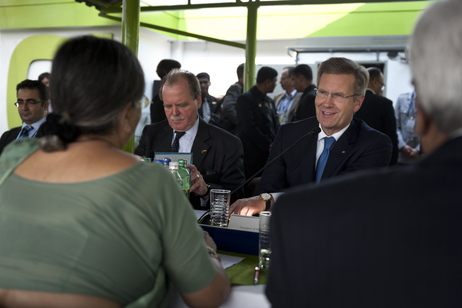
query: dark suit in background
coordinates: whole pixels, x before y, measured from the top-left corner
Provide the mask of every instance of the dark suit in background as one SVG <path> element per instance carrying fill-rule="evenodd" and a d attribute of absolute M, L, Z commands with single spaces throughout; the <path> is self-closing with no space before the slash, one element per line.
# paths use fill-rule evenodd
<path fill-rule="evenodd" d="M 279 198 L 275 205 L 271 222 L 271 240 L 272 244 L 271 267 L 266 293 L 273 307 L 353 307 L 357 308 L 382 307 L 462 307 L 462 251 L 461 247 L 462 229 L 462 191 L 459 186 L 462 181 L 462 162 L 460 156 L 462 152 L 462 136 L 447 142 L 425 158 L 411 166 L 400 167 L 337 179 L 285 194 Z"/>
<path fill-rule="evenodd" d="M 391 139 L 393 146 L 393 151 L 390 165 L 396 164 L 398 159 L 398 139 L 396 129 L 396 120 L 392 101 L 382 96 L 374 94 L 369 88 L 366 92 L 365 98 L 360 109 L 355 113 L 354 117 L 364 120 L 371 127 L 387 135 Z"/>
<path fill-rule="evenodd" d="M 316 116 L 315 99 L 316 98 L 315 91 L 316 85 L 312 84 L 312 85 L 308 86 L 303 92 L 302 96 L 298 105 L 298 107 L 295 112 L 294 119 L 292 120 L 296 121 L 304 119 L 311 117 Z"/>
<path fill-rule="evenodd" d="M 336 142 L 332 148 L 322 178 L 323 180 L 335 176 L 365 169 L 387 166 L 390 162 L 392 147 L 391 142 L 387 136 L 369 127 L 364 121 L 354 118 L 349 127 Z M 318 136 L 317 134 L 305 138 L 264 171 L 256 193 L 269 192 L 267 193 L 278 192 L 304 184 L 315 182 L 315 174 L 316 152 Z M 319 127 L 319 123 L 315 117 L 300 121 L 286 124 L 281 127 L 272 147 L 268 160 L 272 159 L 291 145 L 303 135 L 315 128 Z"/>
<path fill-rule="evenodd" d="M 17 138 L 20 132 L 22 127 L 20 126 L 21 127 L 16 127 L 3 133 L 0 139 L 0 156 L 6 146 Z M 39 128 L 35 137 L 38 138 L 42 137 L 43 133 L 41 129 Z"/>
<path fill-rule="evenodd" d="M 257 172 L 260 168 L 264 166 L 267 160 L 269 153 L 269 149 L 274 139 L 279 128 L 279 122 L 276 113 L 276 108 L 272 99 L 260 91 L 255 85 L 247 92 L 239 96 L 236 104 L 238 121 L 237 130 L 237 136 L 241 139 L 244 150 L 244 167 L 246 178 L 248 178 Z"/>
<path fill-rule="evenodd" d="M 239 139 L 231 134 L 221 129 L 206 123 L 200 118 L 196 136 L 191 151 L 193 154 L 193 163 L 202 175 L 205 182 L 213 188 L 220 188 L 233 190 L 244 181 L 243 162 L 243 152 L 241 143 Z M 144 129 L 138 146 L 135 150 L 135 154 L 148 157 L 153 157 L 154 152 L 170 152 L 173 138 L 173 130 L 166 120 L 155 124 L 147 125 Z M 199 209 L 205 209 L 200 204 L 200 198 L 194 194 L 190 194 L 190 201 L 194 208 Z M 243 196 L 238 192 L 232 196 L 233 200 Z"/>

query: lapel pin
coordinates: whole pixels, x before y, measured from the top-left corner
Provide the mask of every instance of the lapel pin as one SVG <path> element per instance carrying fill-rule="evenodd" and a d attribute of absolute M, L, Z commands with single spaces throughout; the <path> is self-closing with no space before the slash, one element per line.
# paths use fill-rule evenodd
<path fill-rule="evenodd" d="M 201 151 L 201 154 L 203 154 L 207 152 L 207 150 L 205 149 Z"/>
<path fill-rule="evenodd" d="M 347 152 L 345 151 L 340 152 L 343 154 L 344 154 Z"/>

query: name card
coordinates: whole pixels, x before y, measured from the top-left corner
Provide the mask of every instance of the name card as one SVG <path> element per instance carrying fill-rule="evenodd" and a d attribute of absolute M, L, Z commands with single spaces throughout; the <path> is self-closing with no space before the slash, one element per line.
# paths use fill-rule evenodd
<path fill-rule="evenodd" d="M 258 233 L 259 231 L 259 217 L 247 216 L 238 215 L 232 214 L 229 220 L 228 224 L 228 228 L 251 232 L 255 232 Z"/>

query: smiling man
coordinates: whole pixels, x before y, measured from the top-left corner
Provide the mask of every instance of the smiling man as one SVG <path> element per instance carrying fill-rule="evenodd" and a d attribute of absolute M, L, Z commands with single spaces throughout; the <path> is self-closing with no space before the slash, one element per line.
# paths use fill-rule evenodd
<path fill-rule="evenodd" d="M 17 139 L 25 137 L 40 137 L 41 133 L 39 129 L 42 123 L 45 122 L 45 118 L 47 114 L 48 106 L 48 94 L 46 86 L 41 82 L 37 80 L 30 80 L 26 79 L 16 86 L 17 94 L 17 101 L 14 103 L 18 110 L 19 115 L 22 121 L 22 126 L 13 128 L 3 134 L 0 140 L 0 154 L 1 154 L 5 146 Z"/>
<path fill-rule="evenodd" d="M 197 78 L 191 72 L 174 69 L 165 78 L 161 87 L 161 95 L 167 120 L 145 126 L 139 144 L 135 151 L 136 155 L 153 158 L 155 152 L 180 152 L 193 153 L 193 164 L 187 166 L 191 171 L 190 201 L 194 208 L 203 210 L 207 203 L 209 188 L 219 188 L 233 190 L 244 181 L 243 160 L 243 149 L 240 140 L 233 135 L 215 126 L 209 124 L 199 117 L 198 111 L 202 103 L 201 89 Z M 240 191 L 232 196 L 238 199 Z"/>
<path fill-rule="evenodd" d="M 268 160 L 271 160 L 295 143 L 293 147 L 271 165 L 264 171 L 258 188 L 256 192 L 257 196 L 236 201 L 230 208 L 230 212 L 242 215 L 253 215 L 271 207 L 274 202 L 274 193 L 280 193 L 287 189 L 312 182 L 319 182 L 328 178 L 370 168 L 387 166 L 391 160 L 392 146 L 390 139 L 385 135 L 369 127 L 363 120 L 353 119 L 353 114 L 359 110 L 363 101 L 369 78 L 366 69 L 355 62 L 345 58 L 330 58 L 321 64 L 318 70 L 318 87 L 315 100 L 316 118 L 310 118 L 281 126 L 273 144 Z M 297 143 L 298 139 L 312 130 L 315 133 L 304 138 Z"/>

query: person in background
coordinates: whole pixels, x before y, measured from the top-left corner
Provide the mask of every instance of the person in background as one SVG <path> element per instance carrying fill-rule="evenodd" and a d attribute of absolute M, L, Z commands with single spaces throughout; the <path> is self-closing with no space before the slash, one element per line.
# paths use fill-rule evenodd
<path fill-rule="evenodd" d="M 361 107 L 368 82 L 369 76 L 365 68 L 350 59 L 342 58 L 331 58 L 321 63 L 318 72 L 318 88 L 316 94 L 316 117 L 282 125 L 272 147 L 268 162 L 293 145 L 291 149 L 264 170 L 258 187 L 253 197 L 242 199 L 231 205 L 229 212 L 237 214 L 250 216 L 271 208 L 275 198 L 282 192 L 300 185 L 306 185 L 313 182 L 318 183 L 330 178 L 366 169 L 388 166 L 391 158 L 392 146 L 390 139 L 385 135 L 371 128 L 362 120 L 353 118 L 355 112 Z M 310 132 L 312 135 L 306 136 L 297 143 L 298 139 Z"/>
<path fill-rule="evenodd" d="M 161 101 L 160 97 L 158 92 L 153 98 L 150 108 L 151 119 L 151 123 L 156 123 L 162 121 L 166 119 L 162 99 Z M 158 64 L 156 71 L 157 74 L 161 80 L 173 69 L 177 69 L 181 68 L 181 64 L 177 61 L 172 59 L 162 59 Z"/>
<path fill-rule="evenodd" d="M 211 84 L 210 79 L 210 74 L 203 72 L 196 75 L 199 81 L 200 85 L 202 99 L 202 103 L 199 109 L 199 114 L 203 120 L 207 123 L 213 124 L 216 113 L 218 108 L 219 108 L 217 99 L 209 94 L 209 88 Z"/>
<path fill-rule="evenodd" d="M 462 14 L 462 0 L 434 1 L 419 19 L 409 41 L 409 61 L 416 93 L 416 132 L 421 136 L 421 146 L 427 155 L 414 164 L 354 175 L 297 190 L 280 197 L 274 206 L 271 222 L 271 266 L 266 292 L 272 307 L 415 307 L 423 308 L 446 307 L 462 307 L 461 287 L 462 275 L 461 223 L 462 215 L 460 184 L 462 180 L 462 99 L 460 93 L 462 78 L 462 29 L 460 21 Z"/>
<path fill-rule="evenodd" d="M 26 137 L 41 137 L 42 133 L 40 129 L 41 125 L 45 122 L 45 118 L 47 114 L 49 100 L 47 88 L 42 82 L 35 80 L 29 80 L 27 79 L 16 85 L 17 100 L 14 104 L 18 109 L 18 113 L 22 121 L 22 126 L 13 128 L 3 133 L 0 139 L 0 154 L 3 152 L 4 148 L 14 140 Z"/>
<path fill-rule="evenodd" d="M 174 69 L 166 76 L 161 88 L 161 98 L 164 103 L 164 107 L 167 120 L 157 123 L 145 126 L 139 144 L 135 150 L 136 155 L 152 158 L 156 152 L 170 152 L 193 153 L 193 163 L 188 165 L 191 172 L 190 202 L 195 209 L 205 209 L 209 206 L 208 197 L 210 188 L 216 188 L 234 190 L 244 181 L 243 156 L 242 144 L 237 137 L 213 125 L 208 124 L 198 116 L 198 110 L 202 102 L 200 85 L 198 79 L 191 72 Z M 233 200 L 243 195 L 238 191 L 232 195 Z"/>
<path fill-rule="evenodd" d="M 48 89 L 50 86 L 51 74 L 47 72 L 43 72 L 45 73 L 40 74 L 38 78 L 38 81 L 42 82 Z"/>
<path fill-rule="evenodd" d="M 273 92 L 277 81 L 277 71 L 270 67 L 262 66 L 257 73 L 256 85 L 247 92 L 238 97 L 236 107 L 238 120 L 237 131 L 237 136 L 241 139 L 244 150 L 244 168 L 246 179 L 255 174 L 260 168 L 264 166 L 268 158 L 270 147 L 276 135 L 280 125 L 277 116 L 274 101 L 266 95 Z"/>
<path fill-rule="evenodd" d="M 117 41 L 88 36 L 69 39 L 59 48 L 54 58 L 52 68 L 54 79 L 61 81 L 51 83 L 53 111 L 43 125 L 44 138 L 23 138 L 8 147 L 0 159 L 0 223 L 0 307 L 88 307 L 111 308 L 133 305 L 137 307 L 166 307 L 171 286 L 175 287 L 189 307 L 219 307 L 228 295 L 231 287 L 215 251 L 216 246 L 197 224 L 195 216 L 188 202 L 167 170 L 158 164 L 145 164 L 132 154 L 122 151 L 123 146 L 132 135 L 140 117 L 140 100 L 144 91 L 144 74 L 136 56 L 126 47 Z"/>
<path fill-rule="evenodd" d="M 384 87 L 384 77 L 380 69 L 376 67 L 369 67 L 367 70 L 369 74 L 369 81 L 364 101 L 360 109 L 355 113 L 354 117 L 364 120 L 371 127 L 387 135 L 392 142 L 393 146 L 392 158 L 389 165 L 396 165 L 398 158 L 398 139 L 396 131 L 396 119 L 392 101 L 386 98 L 381 95 Z"/>
<path fill-rule="evenodd" d="M 313 82 L 313 75 L 312 70 L 310 66 L 306 64 L 300 64 L 295 67 L 292 73 L 292 78 L 294 82 L 294 87 L 298 92 L 302 93 L 302 97 L 300 98 L 299 103 L 295 112 L 293 121 L 297 121 L 303 119 L 316 116 L 315 99 L 316 94 L 315 93 L 316 86 Z"/>
<path fill-rule="evenodd" d="M 236 134 L 237 122 L 237 118 L 236 103 L 238 98 L 243 92 L 244 68 L 244 62 L 237 67 L 236 73 L 238 77 L 238 81 L 229 87 L 225 95 L 222 100 L 221 114 L 223 120 L 223 124 L 218 126 L 224 129 L 233 134 Z"/>
<path fill-rule="evenodd" d="M 398 162 L 400 164 L 409 164 L 417 161 L 420 156 L 420 137 L 415 131 L 416 112 L 417 112 L 415 101 L 416 101 L 416 93 L 414 90 L 413 92 L 401 94 L 398 98 L 395 107 L 396 125 L 397 123 L 396 129 L 398 140 L 399 155 Z"/>
<path fill-rule="evenodd" d="M 295 115 L 295 111 L 298 107 L 299 101 L 303 93 L 297 91 L 294 87 L 294 82 L 292 78 L 294 67 L 285 67 L 282 71 L 280 81 L 281 86 L 284 91 L 275 95 L 274 99 L 277 110 L 278 118 L 281 125 L 292 121 Z"/>

